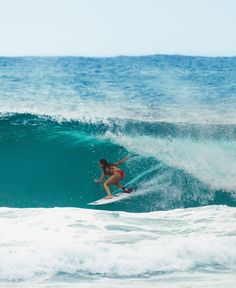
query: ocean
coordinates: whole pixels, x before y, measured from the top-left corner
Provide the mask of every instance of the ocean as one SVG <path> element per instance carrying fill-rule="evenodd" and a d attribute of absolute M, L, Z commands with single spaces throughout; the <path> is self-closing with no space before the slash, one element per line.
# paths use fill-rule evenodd
<path fill-rule="evenodd" d="M 0 237 L 0 287 L 6 287 L 143 287 L 236 287 L 236 90 L 236 57 L 197 57 L 154 55 L 155 56 L 102 58 L 74 57 L 0 57 Z M 128 155 L 129 160 L 121 166 L 127 175 L 123 183 L 130 187 L 137 187 L 136 192 L 125 200 L 102 206 L 92 206 L 87 204 L 106 195 L 102 186 L 93 181 L 101 175 L 97 160 L 105 158 L 112 162 L 120 160 Z"/>

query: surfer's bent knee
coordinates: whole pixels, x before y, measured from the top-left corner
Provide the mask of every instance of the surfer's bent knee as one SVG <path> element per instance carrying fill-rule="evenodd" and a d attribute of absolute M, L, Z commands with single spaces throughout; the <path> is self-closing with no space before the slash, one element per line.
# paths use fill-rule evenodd
<path fill-rule="evenodd" d="M 104 183 L 103 185 L 104 187 L 109 186 L 109 183 L 105 182 Z"/>

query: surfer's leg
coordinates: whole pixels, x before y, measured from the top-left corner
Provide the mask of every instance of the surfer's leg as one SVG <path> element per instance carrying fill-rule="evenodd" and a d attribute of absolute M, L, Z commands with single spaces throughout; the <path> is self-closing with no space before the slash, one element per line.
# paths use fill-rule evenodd
<path fill-rule="evenodd" d="M 114 185 L 121 189 L 126 193 L 130 193 L 129 189 L 122 185 L 123 184 L 118 183 L 114 184 Z"/>
<path fill-rule="evenodd" d="M 118 183 L 114 184 L 114 185 L 123 190 L 125 187 L 121 184 L 119 183 Z"/>
<path fill-rule="evenodd" d="M 111 199 L 109 198 L 113 198 L 112 197 L 109 186 L 112 185 L 116 185 L 121 179 L 120 175 L 117 173 L 116 173 L 113 175 L 108 179 L 104 182 L 104 187 L 108 195 L 106 198 Z"/>

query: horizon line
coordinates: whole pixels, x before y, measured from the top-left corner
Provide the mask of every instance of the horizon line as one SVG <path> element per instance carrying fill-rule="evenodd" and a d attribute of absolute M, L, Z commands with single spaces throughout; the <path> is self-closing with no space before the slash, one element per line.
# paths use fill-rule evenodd
<path fill-rule="evenodd" d="M 213 55 L 193 54 L 188 54 L 176 53 L 170 54 L 160 53 L 157 53 L 153 54 L 126 54 L 106 55 L 92 55 L 72 54 L 55 54 L 57 55 L 50 54 L 34 54 L 4 55 L 0 55 L 0 58 L 51 58 L 58 58 L 62 57 L 79 58 L 114 58 L 125 57 L 129 58 L 148 57 L 160 56 L 185 57 L 191 57 L 196 58 L 194 57 L 205 58 L 234 58 L 236 57 L 236 53 L 231 55 Z"/>

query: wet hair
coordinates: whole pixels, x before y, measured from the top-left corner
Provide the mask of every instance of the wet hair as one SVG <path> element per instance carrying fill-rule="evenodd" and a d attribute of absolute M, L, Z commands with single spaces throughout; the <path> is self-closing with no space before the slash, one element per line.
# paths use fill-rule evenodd
<path fill-rule="evenodd" d="M 100 159 L 99 161 L 102 165 L 103 163 L 103 168 L 102 166 L 104 174 L 107 174 L 106 169 L 110 167 L 111 166 L 113 165 L 110 163 L 105 159 Z"/>

